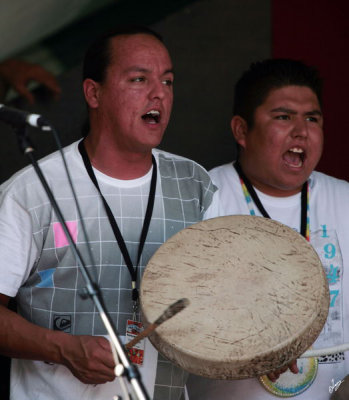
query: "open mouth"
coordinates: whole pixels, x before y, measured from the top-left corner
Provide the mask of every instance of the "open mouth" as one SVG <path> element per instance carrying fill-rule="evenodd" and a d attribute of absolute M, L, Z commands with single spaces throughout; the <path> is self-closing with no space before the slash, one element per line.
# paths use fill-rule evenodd
<path fill-rule="evenodd" d="M 159 111 L 157 110 L 151 110 L 142 116 L 142 118 L 143 120 L 150 124 L 157 124 L 160 122 L 160 118 L 161 116 Z"/>
<path fill-rule="evenodd" d="M 284 153 L 283 158 L 284 160 L 289 166 L 298 168 L 302 166 L 305 159 L 305 154 L 304 150 L 298 147 L 293 147 Z"/>

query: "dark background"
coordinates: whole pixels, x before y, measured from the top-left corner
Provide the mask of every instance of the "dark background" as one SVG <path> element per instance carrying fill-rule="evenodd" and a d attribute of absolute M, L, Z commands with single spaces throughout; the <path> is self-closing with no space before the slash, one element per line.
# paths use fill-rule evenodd
<path fill-rule="evenodd" d="M 41 42 L 40 46 L 49 49 L 51 56 L 64 66 L 64 71 L 58 77 L 63 90 L 61 98 L 57 101 L 51 100 L 46 91 L 38 89 L 37 101 L 34 106 L 29 106 L 23 99 L 12 100 L 11 104 L 19 108 L 38 113 L 50 120 L 60 135 L 65 145 L 79 138 L 81 125 L 85 117 L 85 107 L 82 95 L 80 72 L 82 57 L 88 43 L 99 33 L 119 23 L 129 22 L 147 24 L 162 34 L 172 57 L 175 71 L 174 106 L 170 123 L 161 146 L 165 150 L 192 158 L 209 168 L 234 158 L 235 150 L 230 127 L 234 83 L 243 70 L 254 60 L 271 56 L 271 39 L 270 2 L 263 0 L 248 0 L 148 1 L 122 1 L 118 0 L 98 11 L 94 14 L 74 23 Z M 15 136 L 9 128 L 0 122 L 1 135 L 4 140 L 0 150 L 1 169 L 0 183 L 28 162 L 19 152 Z M 31 130 L 30 135 L 37 150 L 37 158 L 56 150 L 54 140 L 49 135 Z"/>

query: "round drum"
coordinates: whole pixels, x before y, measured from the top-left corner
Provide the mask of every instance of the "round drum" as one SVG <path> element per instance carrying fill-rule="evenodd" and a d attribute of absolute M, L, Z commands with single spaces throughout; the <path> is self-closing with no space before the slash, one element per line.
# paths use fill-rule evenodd
<path fill-rule="evenodd" d="M 141 283 L 141 304 L 146 324 L 154 322 L 167 306 L 182 298 L 189 298 L 189 306 L 159 327 L 150 337 L 151 342 L 163 355 L 175 364 L 192 373 L 206 377 L 218 379 L 239 379 L 263 375 L 275 370 L 300 356 L 317 338 L 326 320 L 329 306 L 329 295 L 327 282 L 320 260 L 311 245 L 299 234 L 290 228 L 276 221 L 260 217 L 236 215 L 211 219 L 191 226 L 179 232 L 161 246 L 148 263 Z"/>

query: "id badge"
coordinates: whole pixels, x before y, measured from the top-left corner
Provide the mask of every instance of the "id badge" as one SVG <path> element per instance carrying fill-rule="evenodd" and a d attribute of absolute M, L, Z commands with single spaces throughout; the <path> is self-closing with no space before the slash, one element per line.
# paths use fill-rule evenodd
<path fill-rule="evenodd" d="M 143 339 L 131 348 L 127 350 L 131 362 L 138 365 L 142 365 L 144 358 L 144 339 Z M 143 324 L 144 323 L 132 320 L 127 320 L 126 333 L 126 343 L 127 343 L 134 339 L 139 333 L 143 331 Z"/>

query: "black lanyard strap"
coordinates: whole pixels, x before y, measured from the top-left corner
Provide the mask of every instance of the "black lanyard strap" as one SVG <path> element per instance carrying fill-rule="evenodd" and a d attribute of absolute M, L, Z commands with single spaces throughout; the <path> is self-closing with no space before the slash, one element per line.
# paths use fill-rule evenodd
<path fill-rule="evenodd" d="M 234 165 L 234 166 L 240 178 L 245 185 L 250 195 L 258 209 L 263 216 L 263 217 L 271 219 L 269 215 L 262 204 L 254 188 L 249 180 L 244 173 L 239 162 L 237 160 Z M 301 221 L 300 225 L 301 227 L 300 232 L 303 237 L 306 237 L 307 215 L 307 197 L 308 183 L 307 181 L 302 185 L 301 198 Z"/>
<path fill-rule="evenodd" d="M 147 207 L 142 229 L 139 242 L 137 261 L 136 266 L 134 267 L 124 240 L 114 216 L 100 189 L 84 145 L 83 140 L 78 145 L 79 151 L 83 159 L 84 164 L 90 178 L 101 196 L 107 216 L 123 257 L 132 279 L 132 301 L 137 302 L 139 295 L 137 287 L 137 271 L 141 256 L 144 246 L 149 228 L 154 206 L 156 186 L 157 176 L 157 164 L 154 156 L 152 154 L 152 162 L 153 168 L 149 194 Z"/>
<path fill-rule="evenodd" d="M 255 204 L 263 216 L 263 217 L 271 219 L 269 215 L 262 204 L 256 192 L 248 178 L 247 178 L 243 172 L 238 160 L 234 165 L 237 172 L 240 178 L 244 183 L 247 189 Z"/>
<path fill-rule="evenodd" d="M 301 235 L 306 238 L 307 218 L 308 211 L 307 207 L 308 207 L 307 203 L 308 187 L 308 182 L 305 182 L 302 187 L 301 200 Z"/>

